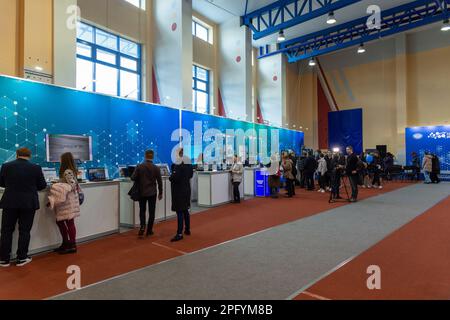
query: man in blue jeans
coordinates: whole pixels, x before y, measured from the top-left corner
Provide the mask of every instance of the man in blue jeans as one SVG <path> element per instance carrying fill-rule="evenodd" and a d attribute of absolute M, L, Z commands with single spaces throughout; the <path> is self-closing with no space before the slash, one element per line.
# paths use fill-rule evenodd
<path fill-rule="evenodd" d="M 179 149 L 179 159 L 178 163 L 172 166 L 172 173 L 170 178 L 172 197 L 172 205 L 171 209 L 177 213 L 178 228 L 176 236 L 170 241 L 175 242 L 183 240 L 183 223 L 185 228 L 185 235 L 191 235 L 190 222 L 190 212 L 189 212 L 191 205 L 191 186 L 190 181 L 193 176 L 193 168 L 190 163 L 190 159 L 184 156 L 183 149 Z"/>

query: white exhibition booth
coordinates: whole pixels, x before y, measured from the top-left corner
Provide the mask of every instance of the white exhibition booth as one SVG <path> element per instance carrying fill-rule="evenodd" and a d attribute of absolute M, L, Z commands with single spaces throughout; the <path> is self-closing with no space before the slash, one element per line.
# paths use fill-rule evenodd
<path fill-rule="evenodd" d="M 80 183 L 86 198 L 81 208 L 80 217 L 76 219 L 77 235 L 77 242 L 85 242 L 121 232 L 119 227 L 136 227 L 140 225 L 139 212 L 139 203 L 132 201 L 128 195 L 133 183 L 130 179 L 113 181 Z M 233 187 L 231 181 L 231 175 L 229 171 L 200 171 L 195 173 L 192 182 L 192 196 L 193 202 L 198 202 L 198 206 L 208 208 L 219 206 L 233 201 Z M 36 254 L 52 250 L 61 244 L 61 237 L 56 222 L 54 212 L 47 208 L 47 190 L 39 192 L 40 208 L 36 213 L 31 233 L 30 254 Z M 171 211 L 171 188 L 169 177 L 163 177 L 163 200 L 156 202 L 155 222 L 176 218 L 176 212 Z M 245 186 L 255 184 L 249 173 L 255 169 L 245 169 L 246 174 L 240 186 L 241 198 L 248 194 L 251 187 L 247 186 L 247 193 L 244 192 Z M 16 254 L 18 233 L 17 228 L 14 234 L 12 256 Z M 4 189 L 0 189 L 0 197 L 3 196 Z M 0 209 L 0 219 L 2 213 Z"/>

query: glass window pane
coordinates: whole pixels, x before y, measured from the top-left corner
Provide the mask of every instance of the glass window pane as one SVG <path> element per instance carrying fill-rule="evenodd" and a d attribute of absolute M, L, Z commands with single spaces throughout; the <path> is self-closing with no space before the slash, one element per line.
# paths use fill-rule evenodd
<path fill-rule="evenodd" d="M 91 46 L 80 43 L 77 43 L 77 53 L 78 55 L 82 55 L 88 57 L 92 57 L 92 50 Z"/>
<path fill-rule="evenodd" d="M 93 27 L 90 26 L 80 22 L 78 22 L 77 29 L 77 38 L 85 41 L 93 43 L 94 42 L 94 38 L 93 36 L 94 34 Z"/>
<path fill-rule="evenodd" d="M 101 50 L 97 50 L 97 60 L 112 64 L 116 65 L 116 55 L 112 53 Z"/>
<path fill-rule="evenodd" d="M 197 112 L 203 113 L 207 113 L 208 101 L 208 95 L 205 93 L 197 91 L 197 98 L 196 96 L 197 102 Z"/>
<path fill-rule="evenodd" d="M 135 71 L 137 71 L 137 61 L 135 60 L 129 59 L 122 57 L 121 56 L 120 61 L 121 67 L 129 69 Z"/>
<path fill-rule="evenodd" d="M 118 71 L 117 69 L 100 64 L 96 63 L 96 92 L 113 95 L 118 95 Z"/>
<path fill-rule="evenodd" d="M 147 1 L 143 0 L 124 0 L 127 2 L 137 7 L 143 9 L 141 10 L 145 10 L 145 2 Z"/>
<path fill-rule="evenodd" d="M 117 45 L 117 36 L 115 36 L 111 34 L 98 29 L 96 29 L 96 44 L 113 50 L 118 50 Z"/>
<path fill-rule="evenodd" d="M 199 38 L 207 42 L 208 40 L 209 30 L 203 26 L 199 24 L 196 24 L 196 33 L 195 35 Z"/>
<path fill-rule="evenodd" d="M 208 71 L 199 67 L 197 67 L 197 75 L 196 77 L 201 80 L 206 81 L 208 81 Z"/>
<path fill-rule="evenodd" d="M 194 110 L 195 112 L 196 110 L 196 92 L 197 91 L 193 90 L 193 99 L 192 103 Z"/>
<path fill-rule="evenodd" d="M 198 90 L 207 91 L 207 84 L 205 82 L 197 81 L 197 88 Z"/>
<path fill-rule="evenodd" d="M 80 90 L 93 91 L 93 63 L 84 59 L 77 58 L 76 76 L 77 88 L 78 89 Z"/>
<path fill-rule="evenodd" d="M 132 99 L 138 99 L 139 91 L 139 77 L 137 74 L 125 71 L 120 71 L 120 88 L 121 96 L 124 97 Z"/>
<path fill-rule="evenodd" d="M 121 38 L 120 41 L 120 52 L 124 53 L 124 54 L 138 58 L 139 56 L 138 48 L 138 44 L 131 41 L 126 40 Z"/>

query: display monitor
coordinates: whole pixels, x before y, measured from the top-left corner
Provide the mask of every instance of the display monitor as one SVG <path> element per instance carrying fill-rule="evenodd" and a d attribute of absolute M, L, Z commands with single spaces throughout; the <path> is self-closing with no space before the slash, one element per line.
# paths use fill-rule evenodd
<path fill-rule="evenodd" d="M 105 168 L 92 168 L 88 169 L 88 177 L 89 181 L 103 181 L 107 180 L 106 172 Z"/>
<path fill-rule="evenodd" d="M 46 150 L 47 162 L 59 162 L 61 155 L 68 152 L 72 153 L 75 160 L 84 161 L 93 161 L 92 148 L 92 137 L 88 136 L 67 135 L 51 134 L 46 134 Z"/>

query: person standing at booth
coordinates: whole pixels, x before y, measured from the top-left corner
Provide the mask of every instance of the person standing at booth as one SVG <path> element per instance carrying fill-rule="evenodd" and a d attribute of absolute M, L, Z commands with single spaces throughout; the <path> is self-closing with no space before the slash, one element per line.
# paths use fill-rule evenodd
<path fill-rule="evenodd" d="M 32 258 L 28 256 L 29 245 L 30 241 L 30 234 L 33 224 L 35 213 L 40 207 L 39 202 L 38 191 L 44 190 L 47 186 L 41 167 L 30 162 L 32 152 L 26 148 L 21 148 L 16 151 L 17 160 L 3 164 L 0 171 L 0 187 L 6 188 L 0 203 L 0 208 L 3 209 L 0 248 L 0 267 L 9 267 L 12 244 L 12 238 L 17 223 L 19 223 L 19 235 L 17 255 L 17 266 L 23 266 L 31 262 Z"/>
<path fill-rule="evenodd" d="M 172 201 L 172 205 L 171 209 L 177 213 L 177 217 L 178 227 L 176 236 L 170 241 L 173 242 L 183 240 L 183 224 L 185 229 L 185 235 L 191 235 L 190 221 L 191 195 L 191 184 L 190 182 L 193 176 L 193 168 L 189 161 L 189 159 L 184 157 L 184 152 L 181 148 L 178 153 L 179 157 L 179 161 L 172 166 L 172 173 L 169 179 L 171 183 Z"/>
<path fill-rule="evenodd" d="M 425 152 L 425 155 L 423 159 L 423 163 L 422 165 L 423 171 L 425 178 L 425 184 L 429 184 L 433 182 L 431 181 L 432 163 L 432 157 L 430 153 L 429 152 Z"/>
<path fill-rule="evenodd" d="M 163 197 L 163 190 L 161 174 L 160 170 L 157 166 L 153 164 L 154 154 L 154 150 L 149 150 L 145 152 L 145 158 L 144 162 L 137 166 L 131 178 L 131 180 L 136 182 L 138 186 L 140 199 L 139 198 L 140 218 L 140 226 L 139 235 L 140 237 L 144 235 L 146 226 L 146 217 L 147 205 L 148 203 L 149 217 L 146 235 L 149 236 L 153 235 L 153 227 L 155 219 L 156 202 L 157 198 L 160 202 Z"/>
<path fill-rule="evenodd" d="M 294 193 L 293 191 L 294 185 L 293 186 L 294 180 L 294 176 L 292 172 L 293 163 L 292 162 L 287 154 L 283 154 L 282 169 L 283 167 L 283 174 L 286 181 L 287 194 L 286 197 L 291 198 L 293 197 Z"/>
<path fill-rule="evenodd" d="M 270 189 L 271 196 L 274 200 L 278 198 L 278 190 L 280 187 L 280 164 L 278 158 L 278 153 L 277 155 L 276 153 L 271 155 L 271 160 L 268 171 L 269 173 L 269 177 L 268 181 Z"/>
<path fill-rule="evenodd" d="M 59 173 L 60 181 L 52 186 L 48 198 L 49 202 L 47 206 L 55 212 L 57 224 L 63 240 L 62 245 L 53 251 L 62 254 L 72 254 L 77 252 L 76 239 L 76 233 L 75 218 L 80 217 L 80 200 L 79 198 L 80 188 L 76 177 L 78 172 L 72 153 L 64 153 L 61 157 L 61 163 Z"/>
<path fill-rule="evenodd" d="M 244 168 L 241 162 L 240 164 L 239 158 L 236 154 L 234 157 L 234 161 L 233 165 L 231 169 L 231 176 L 233 187 L 233 193 L 234 203 L 240 203 L 241 198 L 240 194 L 239 187 L 242 181 L 244 169 Z"/>

